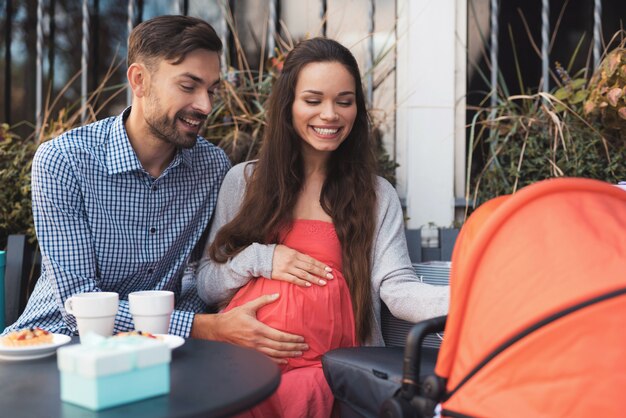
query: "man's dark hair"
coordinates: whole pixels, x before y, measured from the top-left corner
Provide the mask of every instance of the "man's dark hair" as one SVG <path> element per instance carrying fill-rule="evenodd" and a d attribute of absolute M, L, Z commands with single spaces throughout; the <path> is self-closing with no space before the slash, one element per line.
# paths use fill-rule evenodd
<path fill-rule="evenodd" d="M 154 64 L 160 59 L 164 59 L 174 65 L 178 64 L 184 60 L 186 54 L 198 49 L 203 49 L 220 53 L 222 49 L 222 43 L 214 28 L 205 21 L 194 17 L 175 15 L 163 15 L 148 20 L 141 23 L 134 28 L 129 37 L 127 62 L 129 66 L 135 62 L 142 62 L 150 68 L 154 68 Z"/>

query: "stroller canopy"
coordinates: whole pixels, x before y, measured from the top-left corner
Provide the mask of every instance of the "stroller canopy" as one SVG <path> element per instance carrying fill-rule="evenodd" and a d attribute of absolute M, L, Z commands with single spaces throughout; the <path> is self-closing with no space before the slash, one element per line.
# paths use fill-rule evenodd
<path fill-rule="evenodd" d="M 626 404 L 626 192 L 609 184 L 594 180 L 569 178 L 548 180 L 526 187 L 514 195 L 497 198 L 478 208 L 462 229 L 453 254 L 451 277 L 451 305 L 435 374 L 447 379 L 443 405 L 444 415 L 537 417 L 542 416 L 624 416 Z"/>

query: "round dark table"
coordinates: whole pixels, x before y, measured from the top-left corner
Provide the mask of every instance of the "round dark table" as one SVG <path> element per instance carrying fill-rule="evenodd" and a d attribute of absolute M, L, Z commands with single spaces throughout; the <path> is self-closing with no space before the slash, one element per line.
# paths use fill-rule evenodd
<path fill-rule="evenodd" d="M 280 382 L 280 369 L 265 356 L 253 350 L 219 342 L 193 339 L 187 339 L 184 345 L 172 351 L 172 361 L 170 367 L 170 394 L 164 395 L 96 412 L 60 400 L 60 379 L 56 355 L 34 360 L 18 361 L 0 360 L 0 416 L 16 418 L 95 418 L 130 418 L 225 417 L 244 411 L 265 399 L 275 391 Z M 78 343 L 78 337 L 73 337 L 71 343 Z"/>

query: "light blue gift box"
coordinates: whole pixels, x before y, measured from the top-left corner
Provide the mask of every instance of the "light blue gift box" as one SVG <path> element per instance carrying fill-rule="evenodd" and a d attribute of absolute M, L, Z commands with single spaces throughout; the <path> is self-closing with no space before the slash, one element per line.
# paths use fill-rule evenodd
<path fill-rule="evenodd" d="M 170 348 L 162 341 L 135 336 L 105 338 L 89 333 L 80 344 L 60 348 L 56 351 L 61 384 L 61 400 L 94 410 L 99 410 L 169 393 L 170 389 L 170 377 L 169 364 L 171 360 Z"/>

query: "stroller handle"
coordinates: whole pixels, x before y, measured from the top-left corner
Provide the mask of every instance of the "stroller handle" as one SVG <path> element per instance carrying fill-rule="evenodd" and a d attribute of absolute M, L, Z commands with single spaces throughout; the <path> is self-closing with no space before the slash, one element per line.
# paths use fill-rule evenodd
<path fill-rule="evenodd" d="M 442 386 L 435 376 L 427 377 L 421 389 L 419 380 L 420 374 L 421 346 L 424 339 L 428 334 L 444 331 L 447 316 L 441 316 L 419 322 L 412 327 L 408 334 L 404 353 L 402 386 L 393 397 L 388 399 L 382 404 L 378 417 L 385 418 L 433 417 L 436 401 Z"/>
<path fill-rule="evenodd" d="M 404 353 L 403 364 L 403 381 L 402 379 L 403 392 L 407 389 L 412 392 L 417 386 L 419 382 L 421 354 L 421 346 L 424 339 L 429 334 L 443 331 L 445 327 L 447 316 L 441 316 L 419 322 L 412 327 L 407 336 L 407 341 Z M 412 390 L 408 388 L 411 386 Z"/>

